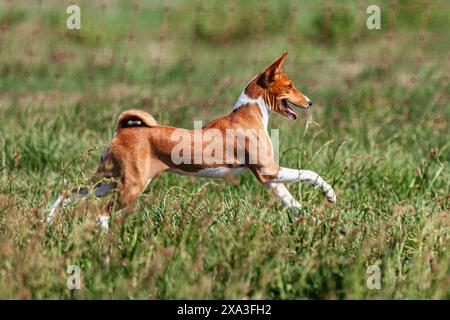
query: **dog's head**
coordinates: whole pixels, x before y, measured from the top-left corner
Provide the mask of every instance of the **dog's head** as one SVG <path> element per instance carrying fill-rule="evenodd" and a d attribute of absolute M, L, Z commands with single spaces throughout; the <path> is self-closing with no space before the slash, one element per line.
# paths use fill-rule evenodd
<path fill-rule="evenodd" d="M 266 103 L 270 106 L 271 110 L 276 112 L 286 117 L 291 120 L 297 120 L 297 115 L 291 107 L 290 105 L 294 105 L 301 108 L 306 109 L 312 105 L 312 101 L 303 94 L 297 90 L 293 82 L 282 70 L 283 63 L 287 56 L 287 52 L 284 52 L 279 58 L 274 61 L 248 85 L 247 89 L 250 91 L 258 92 L 258 95 L 263 97 Z"/>

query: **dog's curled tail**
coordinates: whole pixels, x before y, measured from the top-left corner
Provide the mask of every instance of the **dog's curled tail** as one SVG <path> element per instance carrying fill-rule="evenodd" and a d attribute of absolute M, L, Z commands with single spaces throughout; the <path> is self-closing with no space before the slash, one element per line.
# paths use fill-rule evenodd
<path fill-rule="evenodd" d="M 151 115 L 144 111 L 135 109 L 131 109 L 123 112 L 119 117 L 117 123 L 116 127 L 116 131 L 121 128 L 136 127 L 143 127 L 141 126 L 150 127 L 158 125 L 155 119 Z"/>

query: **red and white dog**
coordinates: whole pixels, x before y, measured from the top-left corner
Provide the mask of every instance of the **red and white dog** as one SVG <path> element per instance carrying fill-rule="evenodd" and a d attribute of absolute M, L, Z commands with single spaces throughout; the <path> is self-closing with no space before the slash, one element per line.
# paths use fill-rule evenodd
<path fill-rule="evenodd" d="M 238 99 L 231 113 L 213 121 L 202 128 L 191 130 L 159 125 L 150 114 L 139 110 L 128 110 L 119 116 L 114 137 L 100 158 L 99 167 L 90 182 L 94 185 L 93 195 L 97 197 L 106 196 L 112 189 L 117 189 L 118 193 L 114 200 L 110 201 L 98 218 L 101 226 L 107 229 L 111 208 L 128 208 L 132 206 L 149 183 L 163 172 L 175 172 L 181 174 L 215 178 L 225 178 L 230 175 L 235 175 L 245 170 L 250 170 L 265 187 L 272 189 L 283 205 L 300 212 L 301 205 L 290 193 L 284 184 L 299 181 L 319 186 L 330 202 L 336 202 L 336 196 L 331 186 L 315 172 L 281 167 L 275 161 L 271 141 L 267 131 L 268 120 L 271 112 L 276 112 L 292 120 L 298 119 L 290 104 L 305 109 L 312 105 L 311 100 L 297 90 L 292 82 L 282 70 L 282 66 L 287 54 L 285 53 L 249 82 Z M 79 198 L 89 197 L 90 190 L 86 188 L 79 188 L 66 195 L 61 194 L 51 209 L 46 221 L 50 222 L 61 202 L 66 206 Z M 180 147 L 180 139 L 184 139 L 184 149 Z M 215 142 L 215 148 L 211 151 L 211 144 Z M 258 151 L 264 150 L 265 154 L 261 155 Z M 235 133 L 236 139 L 229 132 Z"/>

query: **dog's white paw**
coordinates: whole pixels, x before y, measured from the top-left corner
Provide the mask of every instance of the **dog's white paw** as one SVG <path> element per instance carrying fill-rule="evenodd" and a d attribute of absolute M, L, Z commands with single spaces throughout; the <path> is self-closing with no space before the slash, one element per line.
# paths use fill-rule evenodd
<path fill-rule="evenodd" d="M 321 222 L 320 220 L 312 216 L 306 211 L 305 212 L 302 208 L 296 207 L 292 207 L 288 209 L 290 210 L 289 211 L 293 213 L 294 217 L 295 220 L 299 221 L 303 219 L 309 220 L 313 223 L 316 224 L 320 224 Z"/>
<path fill-rule="evenodd" d="M 336 195 L 333 189 L 331 189 L 326 192 L 326 194 L 327 200 L 331 203 L 335 203 L 336 201 Z"/>
<path fill-rule="evenodd" d="M 301 218 L 302 217 L 304 217 L 304 213 L 302 208 L 298 207 L 291 207 L 288 209 L 290 213 L 292 213 L 295 220 L 297 220 Z"/>
<path fill-rule="evenodd" d="M 102 216 L 97 217 L 97 222 L 99 226 L 103 232 L 107 233 L 109 229 L 109 216 L 104 215 Z"/>
<path fill-rule="evenodd" d="M 58 207 L 62 201 L 63 200 L 63 196 L 60 194 L 57 199 L 52 206 L 49 211 L 43 222 L 48 223 L 46 224 L 51 224 L 56 213 L 56 211 Z"/>

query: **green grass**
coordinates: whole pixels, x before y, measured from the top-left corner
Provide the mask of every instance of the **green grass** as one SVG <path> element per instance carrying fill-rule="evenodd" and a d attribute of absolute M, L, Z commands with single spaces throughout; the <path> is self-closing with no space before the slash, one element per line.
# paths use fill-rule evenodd
<path fill-rule="evenodd" d="M 394 14 L 389 2 L 382 2 L 382 30 L 369 31 L 365 27 L 365 1 L 336 2 L 329 10 L 326 2 L 272 1 L 250 1 L 230 3 L 214 1 L 204 3 L 173 1 L 167 8 L 162 1 L 140 2 L 137 9 L 130 1 L 108 1 L 106 8 L 88 1 L 81 2 L 82 30 L 65 30 L 65 6 L 56 1 L 43 2 L 21 1 L 0 4 L 0 231 L 0 298 L 172 299 L 176 298 L 375 299 L 450 298 L 449 236 L 450 190 L 449 164 L 450 160 L 449 13 L 446 1 L 432 1 L 426 15 L 422 1 L 399 1 Z M 95 215 L 103 203 L 92 199 L 65 210 L 51 228 L 40 222 L 61 189 L 83 184 L 95 170 L 98 157 L 111 138 L 118 113 L 134 106 L 149 111 L 160 123 L 193 128 L 193 120 L 209 121 L 230 111 L 245 83 L 285 50 L 290 51 L 284 69 L 300 89 L 316 103 L 293 124 L 274 114 L 269 126 L 280 130 L 282 166 L 314 170 L 333 184 L 339 198 L 336 205 L 330 207 L 317 189 L 296 183 L 288 187 L 306 209 L 324 222 L 319 225 L 293 219 L 250 174 L 241 175 L 239 184 L 166 174 L 151 184 L 139 200 L 137 211 L 125 220 L 123 212 L 115 212 L 109 234 L 100 234 L 95 224 Z M 82 267 L 82 289 L 71 291 L 66 288 L 68 264 Z M 381 266 L 381 290 L 369 290 L 366 285 L 368 265 Z"/>

